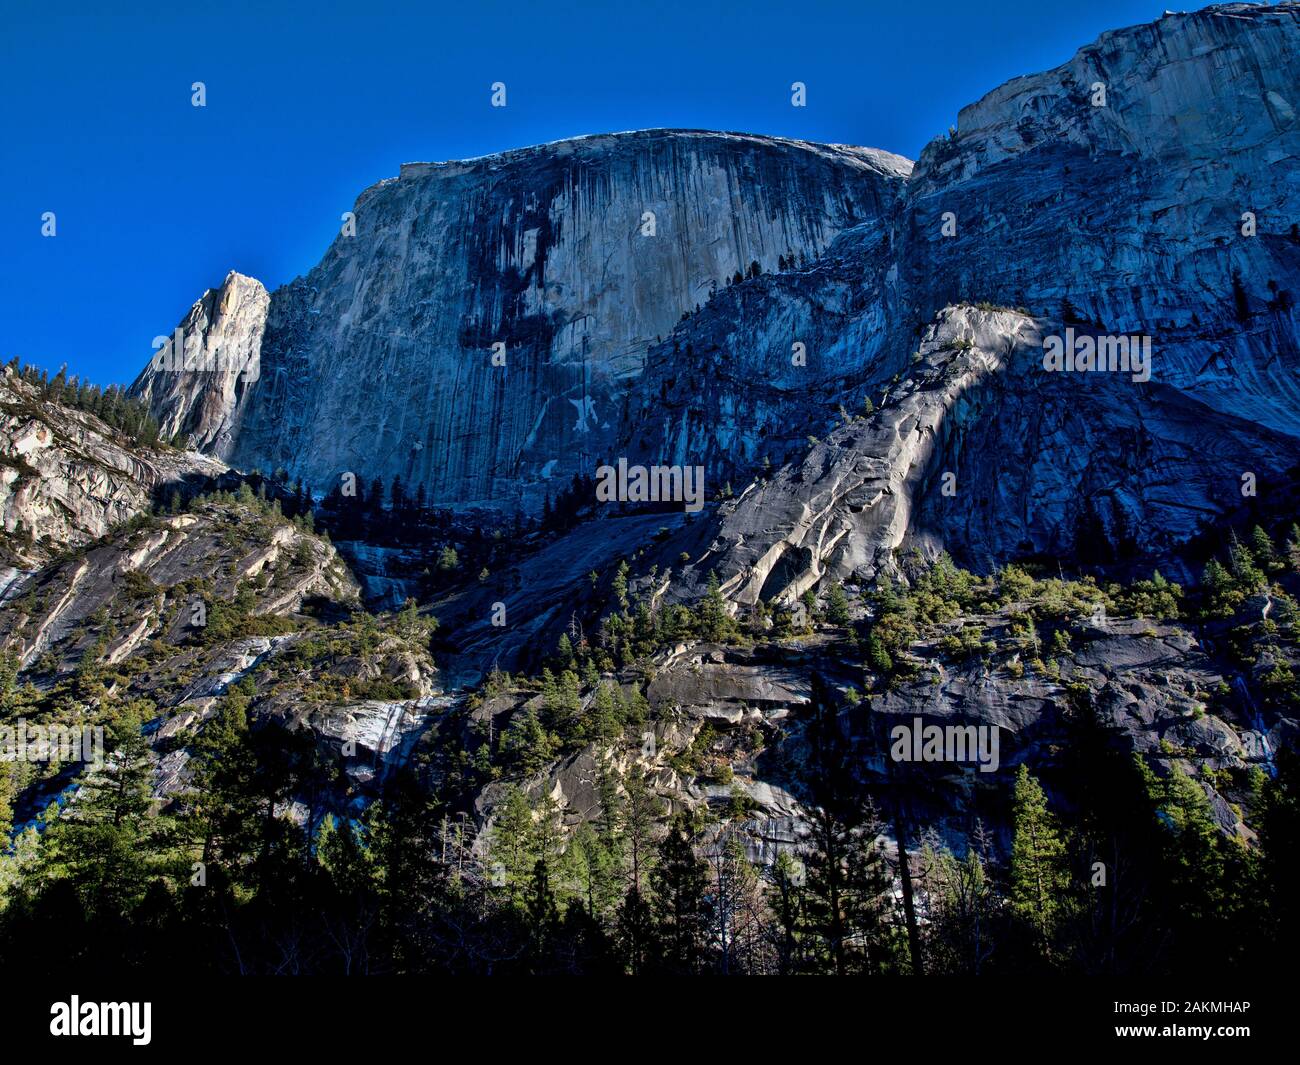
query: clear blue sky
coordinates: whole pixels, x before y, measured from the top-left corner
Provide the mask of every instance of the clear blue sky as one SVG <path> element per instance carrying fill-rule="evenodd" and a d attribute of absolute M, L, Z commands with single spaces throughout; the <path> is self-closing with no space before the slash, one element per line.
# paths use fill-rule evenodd
<path fill-rule="evenodd" d="M 467 157 L 585 133 L 652 127 L 716 128 L 869 145 L 915 157 L 925 143 L 955 122 L 958 109 L 1009 78 L 1057 65 L 1104 30 L 1159 18 L 1162 1 L 964 0 L 721 3 L 625 0 L 601 2 L 312 3 L 71 3 L 6 0 L 0 19 L 0 354 L 84 374 L 102 383 L 131 380 L 150 355 L 153 336 L 169 332 L 195 299 L 233 268 L 275 287 L 308 270 L 319 259 L 358 192 L 408 161 Z M 790 84 L 797 79 L 808 85 L 808 107 L 790 107 Z M 508 85 L 508 107 L 488 106 L 493 81 Z M 191 107 L 191 83 L 206 83 L 207 107 Z M 56 212 L 57 237 L 41 237 L 41 215 Z"/>

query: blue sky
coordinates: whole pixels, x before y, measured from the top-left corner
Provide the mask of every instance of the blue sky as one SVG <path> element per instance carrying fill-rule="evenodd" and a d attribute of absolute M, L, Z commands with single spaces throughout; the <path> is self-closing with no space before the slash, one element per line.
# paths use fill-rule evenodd
<path fill-rule="evenodd" d="M 0 26 L 0 357 L 59 365 L 103 383 L 131 380 L 151 354 L 152 337 L 169 332 L 195 299 L 233 268 L 276 287 L 314 266 L 361 189 L 397 172 L 400 162 L 473 156 L 584 133 L 652 127 L 714 128 L 868 145 L 915 157 L 925 143 L 955 122 L 958 109 L 1012 76 L 1055 66 L 1104 30 L 1158 18 L 1162 5 L 1108 0 L 889 3 L 752 0 L 747 3 L 610 0 L 604 3 L 329 3 L 82 4 L 7 0 Z M 790 84 L 807 84 L 808 106 L 790 107 Z M 490 107 L 490 85 L 507 84 L 508 107 Z M 207 107 L 191 106 L 191 84 L 206 83 Z M 57 237 L 41 236 L 42 214 L 56 213 Z"/>

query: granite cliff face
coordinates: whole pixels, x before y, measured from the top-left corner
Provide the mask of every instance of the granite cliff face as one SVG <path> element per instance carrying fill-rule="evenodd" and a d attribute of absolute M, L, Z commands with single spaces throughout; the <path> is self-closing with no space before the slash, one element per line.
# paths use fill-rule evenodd
<path fill-rule="evenodd" d="M 150 365 L 135 386 L 136 394 L 149 405 L 165 437 L 187 437 L 193 447 L 217 455 L 227 455 L 235 444 L 243 409 L 260 374 L 261 347 L 270 301 L 262 283 L 231 270 L 219 288 L 205 292 L 174 331 L 159 347 Z"/>
<path fill-rule="evenodd" d="M 955 135 L 929 144 L 908 183 L 908 205 L 900 226 L 900 297 L 922 318 L 957 300 L 988 300 L 1058 319 L 1076 317 L 1097 323 L 1110 333 L 1150 335 L 1156 349 L 1153 377 L 1222 410 L 1294 435 L 1300 430 L 1296 298 L 1300 293 L 1300 183 L 1296 179 L 1300 142 L 1300 8 L 1234 4 L 1166 17 L 1147 25 L 1107 33 L 1057 69 L 1011 81 L 960 112 Z"/>
<path fill-rule="evenodd" d="M 845 226 L 881 216 L 892 203 L 911 164 L 882 151 L 686 130 L 583 137 L 466 162 L 412 165 L 363 193 L 353 209 L 355 236 L 342 233 L 312 273 L 264 299 L 260 286 L 236 275 L 202 298 L 182 325 L 186 352 L 220 346 L 238 371 L 257 365 L 255 382 L 233 373 L 191 374 L 147 369 L 134 386 L 166 423 L 235 465 L 283 468 L 326 490 L 346 471 L 425 485 L 430 502 L 539 506 L 543 494 L 591 467 L 618 433 L 651 344 L 734 276 L 816 258 Z"/>
<path fill-rule="evenodd" d="M 1118 539 L 1124 530 L 1140 530 L 1140 553 L 1164 558 L 1205 524 L 1242 504 L 1244 478 L 1260 498 L 1282 499 L 1297 459 L 1297 294 L 1300 290 L 1300 126 L 1288 98 L 1299 80 L 1300 9 L 1229 5 L 1108 34 L 1059 69 L 1011 81 L 962 113 L 954 133 L 927 146 L 891 215 L 847 229 L 814 265 L 733 286 L 651 350 L 640 406 L 625 424 L 620 453 L 705 466 L 711 488 L 741 487 L 788 465 L 792 504 L 819 513 L 810 488 L 822 481 L 804 467 L 810 443 L 865 409 L 886 406 L 918 364 L 926 329 L 960 305 L 1012 309 L 1035 320 L 1037 356 L 1029 349 L 954 410 L 940 433 L 955 449 L 936 470 L 958 474 L 952 495 L 922 483 L 910 512 L 916 538 L 981 567 L 1024 554 L 1070 555 L 1087 525 Z M 1068 330 L 1150 346 L 1149 381 L 1118 373 L 1046 373 L 1042 368 L 1043 342 Z M 873 441 L 861 440 L 829 460 L 832 480 L 853 479 L 852 464 L 882 459 Z M 739 534 L 755 555 L 782 554 L 781 534 L 764 540 L 760 521 Z M 760 567 L 734 588 L 752 597 Z M 791 356 L 796 342 L 807 351 L 802 364 Z"/>
<path fill-rule="evenodd" d="M 1035 319 L 1038 339 L 1075 329 L 1151 340 L 1151 382 L 1033 374 L 1027 353 L 1002 380 L 998 400 L 965 405 L 949 433 L 963 465 L 957 495 L 918 501 L 908 516 L 926 514 L 926 539 L 983 566 L 1019 553 L 1070 552 L 1081 524 L 1157 530 L 1142 546 L 1162 555 L 1239 500 L 1243 473 L 1273 485 L 1296 460 L 1300 221 L 1297 8 L 1231 4 L 1106 34 L 1058 69 L 1013 80 L 962 111 L 954 132 L 928 145 L 918 164 L 871 150 L 680 130 L 588 137 L 460 163 L 414 164 L 362 194 L 354 210 L 356 236 L 340 236 L 315 271 L 268 297 L 257 283 L 234 274 L 197 304 L 181 328 L 199 353 L 222 349 L 233 369 L 223 375 L 145 371 L 135 386 L 166 426 L 241 467 L 283 468 L 327 491 L 343 471 L 425 485 L 430 502 L 535 510 L 570 479 L 614 458 L 703 466 L 710 493 L 804 461 L 808 446 L 849 416 L 887 401 L 938 311 L 966 302 L 1019 309 Z"/>
<path fill-rule="evenodd" d="M 715 541 L 695 572 L 713 568 L 725 593 L 741 605 L 769 601 L 790 604 L 825 577 L 868 579 L 891 569 L 895 553 L 915 546 L 931 557 L 947 547 L 986 572 L 1012 556 L 1068 557 L 1075 552 L 1097 560 L 1087 535 L 1138 555 L 1170 558 L 1214 516 L 1231 511 L 1242 502 L 1240 471 L 1253 470 L 1260 485 L 1284 490 L 1300 456 L 1300 445 L 1290 436 L 1213 408 L 1168 385 L 1111 374 L 1046 374 L 1042 368 L 1044 323 L 1013 311 L 966 306 L 945 309 L 925 334 L 906 376 L 886 388 L 875 410 L 846 417 L 822 441 L 718 510 Z M 1138 534 L 1142 542 L 1116 543 Z"/>

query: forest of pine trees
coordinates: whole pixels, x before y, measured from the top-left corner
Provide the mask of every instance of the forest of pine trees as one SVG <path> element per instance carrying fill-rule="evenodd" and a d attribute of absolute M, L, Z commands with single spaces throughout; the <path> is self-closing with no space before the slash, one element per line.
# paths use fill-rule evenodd
<path fill-rule="evenodd" d="M 92 414 L 139 446 L 152 447 L 161 443 L 158 423 L 149 412 L 147 404 L 128 395 L 122 386 L 113 384 L 106 388 L 68 375 L 64 366 L 52 378 L 47 371 L 31 365 L 24 365 L 15 357 L 6 365 L 21 379 L 38 390 L 41 399 Z"/>
<path fill-rule="evenodd" d="M 470 851 L 462 820 L 409 776 L 394 780 L 382 800 L 347 818 L 309 803 L 327 792 L 331 769 L 300 734 L 249 725 L 247 690 L 228 692 L 196 749 L 194 789 L 177 808 L 159 816 L 149 796 L 150 764 L 138 717 L 121 716 L 110 760 L 90 774 L 64 814 L 21 834 L 5 866 L 0 962 L 31 975 L 129 971 L 356 974 L 393 972 L 702 974 L 707 973 L 1170 973 L 1185 966 L 1243 968 L 1295 938 L 1296 759 L 1282 758 L 1278 778 L 1262 784 L 1261 848 L 1251 850 L 1216 831 L 1203 792 L 1178 773 L 1159 779 L 1080 706 L 1068 759 L 1051 776 L 1053 798 L 1025 767 L 1016 773 L 1010 820 L 1013 842 L 1005 861 L 977 834 L 963 854 L 927 837 L 909 865 L 918 911 L 909 918 L 896 888 L 899 870 L 878 842 L 883 825 L 871 800 L 853 782 L 848 753 L 823 712 L 814 710 L 811 790 L 819 798 L 805 843 L 768 865 L 751 863 L 737 835 L 680 815 L 671 819 L 639 770 L 619 779 L 608 769 L 597 782 L 600 809 L 566 842 L 555 803 L 513 790 L 497 814 L 485 861 Z M 297 819 L 275 815 L 293 797 L 309 805 Z"/>
<path fill-rule="evenodd" d="M 628 562 L 591 580 L 609 602 L 593 639 L 565 634 L 502 729 L 445 735 L 427 764 L 394 774 L 377 793 L 340 805 L 343 771 L 309 736 L 255 720 L 251 684 L 228 688 L 191 744 L 191 787 L 163 810 L 150 796 L 153 752 L 141 729 L 159 710 L 147 700 L 120 701 L 97 667 L 64 681 L 66 696 L 108 704 L 111 754 L 32 824 L 13 832 L 16 770 L 0 763 L 0 826 L 13 840 L 0 861 L 0 963 L 31 973 L 122 971 L 267 973 L 984 974 L 1170 974 L 1194 967 L 1234 973 L 1274 955 L 1296 937 L 1297 760 L 1290 750 L 1247 774 L 1254 846 L 1222 832 L 1203 785 L 1172 762 L 1135 753 L 1130 738 L 1105 724 L 1087 685 L 1065 683 L 1064 740 L 1051 761 L 1007 766 L 993 825 L 973 815 L 956 837 L 919 817 L 926 779 L 894 768 L 883 782 L 861 771 L 872 755 L 842 729 L 843 704 L 886 691 L 908 672 L 908 647 L 932 627 L 981 610 L 1013 610 L 1010 639 L 1044 677 L 1071 641 L 1061 619 L 1103 604 L 1118 614 L 1229 625 L 1245 602 L 1267 592 L 1274 607 L 1266 623 L 1229 629 L 1226 652 L 1245 669 L 1266 653 L 1273 666 L 1260 672 L 1260 704 L 1267 713 L 1294 709 L 1297 687 L 1286 664 L 1296 646 L 1297 609 L 1287 589 L 1300 571 L 1300 528 L 1280 548 L 1262 528 L 1227 543 L 1192 594 L 1156 574 L 1123 586 L 1036 576 L 1015 566 L 981 578 L 942 556 L 903 584 L 886 578 L 871 592 L 869 616 L 855 616 L 844 588 L 833 584 L 793 608 L 732 618 L 712 574 L 697 605 L 650 610 L 637 594 Z M 680 641 L 780 640 L 824 622 L 862 656 L 864 694 L 846 695 L 814 669 L 812 702 L 798 711 L 798 787 L 809 816 L 802 837 L 771 854 L 754 854 L 744 794 L 733 791 L 731 803 L 672 810 L 637 755 L 652 714 L 635 674 L 653 650 Z M 598 750 L 594 805 L 579 826 L 569 825 L 549 792 L 527 784 L 550 765 L 591 745 Z M 36 695 L 8 656 L 0 662 L 0 696 L 6 714 Z M 485 784 L 504 789 L 490 825 L 477 837 L 466 815 Z M 709 729 L 668 765 L 685 776 L 703 774 Z M 994 654 L 989 641 L 961 630 L 943 649 L 953 657 Z M 283 509 L 245 484 L 227 500 L 273 516 Z M 392 623 L 420 640 L 430 632 L 412 602 Z M 248 603 L 209 624 L 254 632 Z M 476 701 L 521 685 L 494 672 Z M 350 626 L 363 646 L 376 621 L 364 613 Z M 340 655 L 324 636 L 307 642 L 327 657 Z"/>

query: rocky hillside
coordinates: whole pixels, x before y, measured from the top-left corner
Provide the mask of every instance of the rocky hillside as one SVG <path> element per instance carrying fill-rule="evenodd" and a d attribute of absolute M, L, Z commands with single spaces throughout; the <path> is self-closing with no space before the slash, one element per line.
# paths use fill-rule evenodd
<path fill-rule="evenodd" d="M 44 560 L 65 547 L 84 544 L 107 533 L 114 526 L 150 508 L 156 497 L 169 486 L 218 476 L 228 468 L 217 459 L 160 445 L 145 448 L 95 415 L 63 403 L 47 401 L 39 389 L 7 366 L 0 380 L 0 516 L 4 520 L 0 550 L 11 567 L 23 568 Z M 15 579 L 18 574 L 10 568 L 0 587 Z"/>
<path fill-rule="evenodd" d="M 141 714 L 159 758 L 152 790 L 162 799 L 184 790 L 188 747 L 227 691 L 247 686 L 254 716 L 315 738 L 323 750 L 341 753 L 361 782 L 403 759 L 443 700 L 428 646 L 429 623 L 417 618 L 377 620 L 360 610 L 359 589 L 329 542 L 311 531 L 310 519 L 287 520 L 276 501 L 266 502 L 245 486 L 240 492 L 198 496 L 176 513 L 140 514 L 86 547 L 69 549 L 25 582 L 0 615 L 0 654 L 27 686 L 6 695 L 11 711 L 34 721 L 112 722 L 126 707 Z M 43 794 L 43 777 L 28 783 L 28 803 Z"/>
<path fill-rule="evenodd" d="M 463 747 L 507 782 L 489 783 L 475 799 L 475 812 L 489 830 L 514 782 L 536 803 L 554 803 L 568 831 L 600 816 L 596 782 L 603 768 L 617 779 L 640 771 L 671 810 L 688 812 L 716 833 L 743 841 L 750 859 L 765 866 L 809 832 L 810 766 L 816 758 L 807 733 L 821 713 L 837 716 L 857 770 L 884 797 L 894 792 L 885 738 L 896 724 L 974 725 L 998 732 L 1000 764 L 988 778 L 968 765 L 913 767 L 926 785 L 908 798 L 908 818 L 952 840 L 964 840 L 978 818 L 995 837 L 1009 830 L 1003 781 L 1023 762 L 1050 774 L 1068 749 L 1080 706 L 1094 708 L 1103 727 L 1169 774 L 1175 766 L 1204 780 L 1221 831 L 1248 840 L 1254 833 L 1242 820 L 1252 800 L 1250 781 L 1297 739 L 1296 707 L 1263 677 L 1294 660 L 1295 600 L 1279 587 L 1210 622 L 1211 638 L 1176 586 L 1145 581 L 1131 588 L 1032 577 L 1019 570 L 982 584 L 944 562 L 899 600 L 847 596 L 842 608 L 810 599 L 803 613 L 760 617 L 710 641 L 707 620 L 683 617 L 674 633 L 663 618 L 627 651 L 605 639 L 590 650 L 590 661 L 612 671 L 565 688 L 514 686 L 496 674 L 465 714 L 462 730 L 429 743 Z M 539 727 L 554 746 L 551 760 L 522 752 L 520 737 Z M 550 660 L 557 676 L 567 667 L 587 677 L 587 650 Z M 635 661 L 640 640 L 650 652 L 639 669 L 611 669 L 620 656 Z M 1285 615 L 1282 650 L 1262 621 Z M 639 744 L 619 744 L 624 731 L 638 734 Z M 1272 701 L 1267 725 L 1258 708 Z"/>
<path fill-rule="evenodd" d="M 152 639 L 169 646 L 209 624 L 209 608 L 220 618 L 224 604 L 246 602 L 249 616 L 293 614 L 314 600 L 355 601 L 357 587 L 333 550 L 287 521 L 261 518 L 237 507 L 196 504 L 181 514 L 139 515 L 97 542 L 67 550 L 21 585 L 4 616 L 7 649 L 17 653 L 24 668 L 40 660 L 45 672 L 56 673 L 72 668 L 85 657 L 90 647 L 110 665 L 124 660 Z"/>

